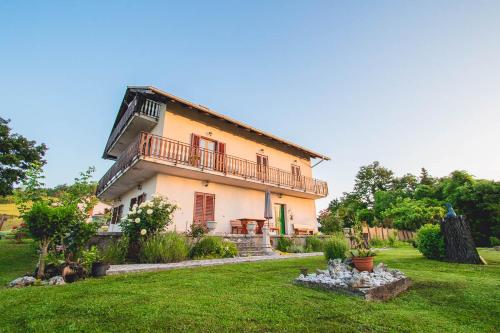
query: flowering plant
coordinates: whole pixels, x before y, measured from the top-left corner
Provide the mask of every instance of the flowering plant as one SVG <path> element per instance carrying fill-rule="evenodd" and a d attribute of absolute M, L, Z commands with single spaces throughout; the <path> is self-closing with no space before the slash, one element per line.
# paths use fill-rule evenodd
<path fill-rule="evenodd" d="M 141 237 L 150 237 L 165 229 L 169 225 L 172 223 L 173 213 L 178 209 L 177 205 L 169 202 L 166 198 L 159 195 L 154 195 L 152 199 L 144 202 L 139 205 L 135 204 L 129 212 L 126 217 L 122 218 L 120 226 L 124 234 L 132 240 L 137 240 Z"/>

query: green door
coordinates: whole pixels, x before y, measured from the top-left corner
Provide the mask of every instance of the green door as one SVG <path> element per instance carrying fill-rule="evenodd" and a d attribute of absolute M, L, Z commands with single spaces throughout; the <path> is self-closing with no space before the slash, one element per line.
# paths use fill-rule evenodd
<path fill-rule="evenodd" d="M 275 217 L 276 225 L 279 226 L 280 232 L 281 235 L 285 235 L 285 230 L 286 232 L 285 225 L 285 205 L 281 204 L 275 204 L 274 209 L 275 213 Z"/>

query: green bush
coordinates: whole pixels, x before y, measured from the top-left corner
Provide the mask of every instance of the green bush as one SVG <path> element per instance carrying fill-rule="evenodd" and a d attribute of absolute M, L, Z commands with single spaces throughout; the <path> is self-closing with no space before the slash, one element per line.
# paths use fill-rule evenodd
<path fill-rule="evenodd" d="M 417 249 L 426 257 L 430 259 L 440 259 L 444 257 L 445 253 L 445 248 L 444 239 L 441 233 L 440 226 L 437 224 L 425 224 L 417 231 L 416 240 Z"/>
<path fill-rule="evenodd" d="M 382 248 L 387 246 L 388 242 L 378 237 L 374 237 L 370 239 L 369 243 L 371 247 Z"/>
<path fill-rule="evenodd" d="M 489 236 L 490 246 L 494 247 L 492 246 L 500 246 L 500 239 L 497 237 L 492 237 L 494 236 L 490 237 Z"/>
<path fill-rule="evenodd" d="M 304 246 L 296 244 L 293 244 L 288 247 L 286 252 L 291 253 L 302 253 L 306 252 Z"/>
<path fill-rule="evenodd" d="M 338 259 L 336 258 L 345 259 L 346 257 L 346 253 L 349 247 L 347 241 L 342 233 L 338 233 L 325 240 L 323 245 L 324 251 L 324 255 L 327 260 L 332 259 Z"/>
<path fill-rule="evenodd" d="M 118 240 L 109 244 L 103 249 L 102 254 L 104 261 L 110 264 L 122 264 L 126 262 L 128 250 L 128 245 L 129 245 L 127 237 L 123 237 Z"/>
<path fill-rule="evenodd" d="M 185 237 L 175 232 L 169 232 L 167 233 L 153 236 L 140 241 L 139 261 L 146 263 L 163 263 L 176 262 L 184 260 L 188 257 L 189 249 L 187 241 Z"/>
<path fill-rule="evenodd" d="M 305 243 L 305 247 L 308 253 L 309 252 L 322 252 L 323 250 L 323 240 L 318 237 L 314 236 L 310 236 L 306 238 Z"/>
<path fill-rule="evenodd" d="M 288 248 L 292 245 L 293 245 L 293 241 L 291 238 L 285 237 L 280 237 L 278 238 L 277 249 L 282 252 L 287 252 Z"/>
<path fill-rule="evenodd" d="M 229 258 L 234 257 L 238 255 L 238 251 L 236 245 L 232 242 L 221 239 L 223 238 L 212 236 L 205 236 L 197 243 L 193 246 L 190 252 L 190 257 L 194 259 L 223 258 Z"/>

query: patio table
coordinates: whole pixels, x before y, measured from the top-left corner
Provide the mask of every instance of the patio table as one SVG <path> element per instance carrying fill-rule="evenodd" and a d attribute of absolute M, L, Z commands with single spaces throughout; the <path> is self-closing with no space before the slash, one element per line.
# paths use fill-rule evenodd
<path fill-rule="evenodd" d="M 241 221 L 242 227 L 242 234 L 246 234 L 248 233 L 247 228 L 247 224 L 252 221 L 256 222 L 257 223 L 256 234 L 262 234 L 262 229 L 266 220 L 267 219 L 251 218 L 238 218 L 239 221 Z"/>

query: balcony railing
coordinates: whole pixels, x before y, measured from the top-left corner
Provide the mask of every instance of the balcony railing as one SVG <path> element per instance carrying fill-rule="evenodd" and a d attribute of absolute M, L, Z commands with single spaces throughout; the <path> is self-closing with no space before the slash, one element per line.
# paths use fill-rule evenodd
<path fill-rule="evenodd" d="M 127 168 L 138 158 L 150 158 L 193 167 L 203 170 L 209 170 L 260 182 L 324 196 L 328 195 L 328 188 L 326 182 L 304 176 L 296 175 L 284 170 L 256 163 L 256 162 L 198 147 L 189 144 L 143 132 L 120 156 L 113 166 L 109 169 L 99 182 L 97 191 L 98 195 Z"/>
<path fill-rule="evenodd" d="M 147 99 L 136 96 L 128 106 L 127 109 L 120 119 L 110 136 L 107 142 L 105 150 L 107 152 L 117 139 L 131 119 L 135 114 L 140 114 L 148 116 L 157 119 L 159 118 L 160 103 Z"/>

